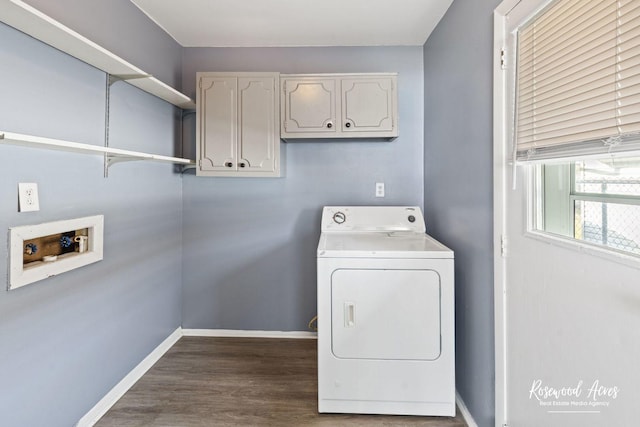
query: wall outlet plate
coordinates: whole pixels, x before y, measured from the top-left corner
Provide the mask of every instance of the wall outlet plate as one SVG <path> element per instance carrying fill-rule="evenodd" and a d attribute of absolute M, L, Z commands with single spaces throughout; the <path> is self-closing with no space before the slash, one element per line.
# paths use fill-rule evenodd
<path fill-rule="evenodd" d="M 19 207 L 19 212 L 39 211 L 40 208 L 39 205 L 38 188 L 37 183 L 18 183 Z"/>
<path fill-rule="evenodd" d="M 375 197 L 380 198 L 385 197 L 385 184 L 380 182 L 377 182 L 375 188 Z"/>

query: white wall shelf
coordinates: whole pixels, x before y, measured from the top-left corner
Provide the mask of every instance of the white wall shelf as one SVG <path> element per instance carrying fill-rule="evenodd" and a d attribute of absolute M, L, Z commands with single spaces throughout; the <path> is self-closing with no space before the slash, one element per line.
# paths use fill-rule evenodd
<path fill-rule="evenodd" d="M 195 109 L 195 103 L 192 99 L 102 47 L 20 0 L 0 0 L 0 21 L 105 72 L 110 75 L 117 76 L 131 84 L 182 109 Z"/>
<path fill-rule="evenodd" d="M 0 131 L 0 145 L 7 144 L 28 147 L 49 149 L 53 150 L 87 154 L 106 155 L 107 159 L 107 165 L 110 166 L 118 162 L 139 160 L 169 163 L 191 166 L 195 164 L 192 160 L 181 158 L 160 155 L 121 149 L 67 141 L 14 133 L 4 132 Z"/>

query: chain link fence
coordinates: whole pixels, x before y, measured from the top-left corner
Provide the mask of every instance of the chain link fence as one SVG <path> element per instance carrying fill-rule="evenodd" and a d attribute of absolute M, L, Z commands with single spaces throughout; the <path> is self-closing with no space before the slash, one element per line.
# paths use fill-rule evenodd
<path fill-rule="evenodd" d="M 576 162 L 574 168 L 574 179 L 572 195 L 574 199 L 574 238 L 606 246 L 640 255 L 640 159 L 611 159 L 602 161 L 596 161 Z"/>

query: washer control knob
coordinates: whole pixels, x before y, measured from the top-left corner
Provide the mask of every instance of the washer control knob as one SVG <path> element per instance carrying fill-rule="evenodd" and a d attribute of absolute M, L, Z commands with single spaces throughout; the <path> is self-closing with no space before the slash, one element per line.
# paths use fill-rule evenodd
<path fill-rule="evenodd" d="M 410 215 L 408 216 L 408 220 L 410 223 L 414 223 L 416 219 L 414 215 Z"/>
<path fill-rule="evenodd" d="M 333 216 L 333 221 L 338 224 L 343 224 L 346 220 L 346 215 L 342 212 L 338 211 L 340 212 L 336 212 Z"/>

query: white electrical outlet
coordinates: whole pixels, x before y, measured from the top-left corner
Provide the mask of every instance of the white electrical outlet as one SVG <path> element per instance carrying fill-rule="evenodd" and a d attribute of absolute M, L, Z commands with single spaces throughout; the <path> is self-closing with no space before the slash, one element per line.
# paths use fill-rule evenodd
<path fill-rule="evenodd" d="M 39 211 L 39 207 L 38 188 L 37 183 L 18 183 L 19 205 L 19 211 L 22 212 Z"/>
<path fill-rule="evenodd" d="M 375 197 L 379 197 L 380 198 L 385 197 L 385 184 L 383 183 L 376 183 L 375 192 Z"/>

